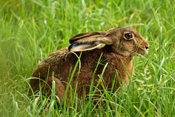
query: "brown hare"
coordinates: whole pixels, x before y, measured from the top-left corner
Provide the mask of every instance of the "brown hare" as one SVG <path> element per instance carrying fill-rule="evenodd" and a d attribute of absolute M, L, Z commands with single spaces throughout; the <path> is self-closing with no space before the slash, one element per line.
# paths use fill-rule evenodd
<path fill-rule="evenodd" d="M 149 46 L 148 42 L 137 32 L 133 28 L 129 27 L 118 27 L 120 28 L 115 28 L 108 31 L 100 32 L 92 32 L 79 34 L 73 37 L 69 41 L 71 45 L 67 48 L 61 49 L 57 51 L 52 53 L 38 64 L 32 74 L 32 77 L 36 77 L 38 78 L 31 79 L 30 82 L 33 91 L 39 90 L 41 85 L 47 82 L 47 85 L 43 85 L 43 90 L 48 91 L 49 95 L 51 94 L 52 78 L 55 82 L 55 86 L 56 94 L 59 98 L 61 102 L 66 91 L 67 84 L 70 82 L 70 86 L 73 87 L 77 84 L 77 90 L 76 92 L 80 98 L 84 93 L 88 94 L 92 80 L 93 79 L 94 84 L 92 85 L 96 86 L 100 77 L 99 77 L 103 70 L 105 64 L 107 66 L 103 75 L 103 83 L 109 91 L 116 91 L 120 86 L 120 84 L 124 84 L 126 87 L 129 83 L 128 75 L 131 75 L 132 67 L 133 56 L 137 54 L 141 54 L 142 55 L 146 53 Z M 70 81 L 71 74 L 78 59 L 76 55 L 80 55 L 81 51 L 83 51 L 80 59 L 81 65 L 81 69 L 77 67 L 71 82 Z M 101 55 L 101 63 L 97 66 L 98 59 Z M 103 88 L 100 84 L 97 89 L 103 90 Z M 111 89 L 115 81 L 115 88 Z M 69 100 L 69 90 L 67 93 L 67 97 Z M 95 68 L 96 71 L 94 75 Z M 101 45 L 105 45 L 102 47 Z"/>

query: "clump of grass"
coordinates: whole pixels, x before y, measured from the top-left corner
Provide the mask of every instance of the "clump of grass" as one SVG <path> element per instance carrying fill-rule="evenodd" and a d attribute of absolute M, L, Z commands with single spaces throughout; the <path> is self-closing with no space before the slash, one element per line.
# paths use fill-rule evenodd
<path fill-rule="evenodd" d="M 154 0 L 140 0 L 139 2 L 135 0 L 130 1 L 126 0 L 118 1 L 95 1 L 73 0 L 58 2 L 60 1 L 46 0 L 32 0 L 32 1 L 16 0 L 12 1 L 2 0 L 0 2 L 0 78 L 0 112 L 2 116 L 36 116 L 45 115 L 52 116 L 56 115 L 63 116 L 114 116 L 170 116 L 175 115 L 175 65 L 175 46 L 174 19 L 175 10 L 174 5 L 175 1 L 171 0 L 160 1 Z M 82 32 L 99 31 L 99 30 L 103 31 L 120 26 L 132 26 L 149 41 L 150 45 L 149 53 L 145 56 L 141 57 L 135 57 L 134 63 L 135 69 L 135 74 L 130 80 L 130 84 L 128 88 L 117 93 L 111 93 L 105 90 L 95 107 L 94 106 L 93 100 L 78 99 L 76 94 L 72 93 L 72 98 L 67 109 L 64 107 L 58 107 L 53 93 L 50 99 L 39 92 L 38 96 L 31 98 L 28 97 L 28 91 L 30 87 L 28 83 L 31 74 L 37 63 L 54 51 L 69 45 L 68 40 L 74 35 Z M 105 104 L 100 105 L 100 101 L 105 101 Z"/>

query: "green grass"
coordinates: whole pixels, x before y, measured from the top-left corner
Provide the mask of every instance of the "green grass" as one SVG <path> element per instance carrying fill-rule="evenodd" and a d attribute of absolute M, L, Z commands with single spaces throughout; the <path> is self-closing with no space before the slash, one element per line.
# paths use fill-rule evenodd
<path fill-rule="evenodd" d="M 42 115 L 55 116 L 57 115 L 62 116 L 138 116 L 175 116 L 175 38 L 175 0 L 120 0 L 122 1 L 112 0 L 105 1 L 97 0 L 66 0 L 62 1 L 46 0 L 1 0 L 0 3 L 0 115 L 5 117 L 10 116 L 38 116 Z M 52 52 L 69 45 L 69 39 L 76 34 L 83 32 L 98 31 L 103 31 L 120 26 L 130 26 L 135 28 L 141 35 L 147 39 L 150 44 L 149 53 L 142 57 L 135 57 L 134 63 L 135 69 L 135 74 L 130 80 L 130 84 L 126 90 L 124 89 L 120 92 L 111 94 L 104 89 L 101 100 L 107 101 L 104 105 L 98 104 L 94 107 L 93 100 L 78 99 L 74 93 L 66 110 L 65 105 L 58 107 L 55 101 L 53 92 L 50 102 L 48 104 L 48 98 L 44 97 L 40 92 L 39 96 L 27 97 L 30 86 L 28 83 L 33 70 L 39 61 L 46 57 Z M 48 108 L 44 108 L 48 105 Z"/>

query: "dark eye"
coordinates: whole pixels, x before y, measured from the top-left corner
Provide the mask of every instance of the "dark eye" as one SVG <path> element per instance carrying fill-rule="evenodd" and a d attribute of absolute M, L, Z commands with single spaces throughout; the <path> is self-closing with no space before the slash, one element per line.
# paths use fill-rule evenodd
<path fill-rule="evenodd" d="M 131 39 L 133 37 L 131 33 L 127 33 L 124 35 L 126 39 Z"/>

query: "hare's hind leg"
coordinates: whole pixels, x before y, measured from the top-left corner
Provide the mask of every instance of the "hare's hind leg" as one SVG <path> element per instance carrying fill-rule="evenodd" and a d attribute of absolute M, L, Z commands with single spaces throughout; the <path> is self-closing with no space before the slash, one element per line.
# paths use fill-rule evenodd
<path fill-rule="evenodd" d="M 55 91 L 55 95 L 58 96 L 58 97 L 61 103 L 62 101 L 66 91 L 66 87 L 65 86 L 58 78 L 54 77 L 48 77 L 48 79 L 43 88 L 43 92 L 47 92 L 48 95 L 52 95 L 50 94 L 54 92 L 51 91 Z M 55 87 L 54 85 L 55 89 L 56 90 L 52 89 L 53 87 L 53 80 L 55 83 Z M 67 95 L 66 98 L 68 97 Z"/>
<path fill-rule="evenodd" d="M 29 90 L 29 96 L 31 96 L 31 95 L 36 93 L 40 91 L 42 91 L 43 95 L 47 96 L 51 96 L 51 94 L 55 92 L 55 94 L 59 99 L 60 102 L 62 102 L 64 96 L 66 91 L 66 87 L 58 78 L 50 76 L 51 77 L 49 77 L 45 80 L 37 79 L 39 80 L 34 79 L 30 80 L 30 84 L 32 88 L 32 89 Z M 65 98 L 66 98 L 66 104 L 68 101 L 69 93 L 69 89 L 67 93 L 67 94 Z M 54 85 L 55 83 L 55 86 L 52 85 Z M 54 90 L 53 88 L 54 86 Z M 54 84 L 53 83 L 54 81 Z"/>

